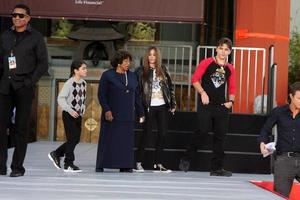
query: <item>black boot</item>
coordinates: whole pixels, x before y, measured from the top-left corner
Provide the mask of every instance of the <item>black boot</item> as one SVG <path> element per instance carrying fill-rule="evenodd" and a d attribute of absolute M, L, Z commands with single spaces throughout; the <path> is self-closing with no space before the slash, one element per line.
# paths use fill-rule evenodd
<path fill-rule="evenodd" d="M 184 157 L 180 159 L 179 168 L 181 171 L 187 172 L 189 170 L 190 164 L 190 159 L 189 159 L 185 157 Z"/>
<path fill-rule="evenodd" d="M 128 173 L 132 173 L 134 171 L 130 168 L 120 168 L 120 172 Z"/>

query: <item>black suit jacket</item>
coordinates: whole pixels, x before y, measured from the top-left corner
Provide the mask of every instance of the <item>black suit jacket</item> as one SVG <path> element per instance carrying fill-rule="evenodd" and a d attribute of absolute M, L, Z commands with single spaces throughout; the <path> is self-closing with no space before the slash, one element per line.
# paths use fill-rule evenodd
<path fill-rule="evenodd" d="M 24 86 L 29 87 L 33 87 L 38 81 L 41 77 L 48 69 L 48 56 L 46 47 L 45 42 L 43 36 L 39 32 L 32 28 L 28 25 L 26 30 L 23 33 L 19 34 L 16 33 L 13 27 L 6 31 L 1 35 L 0 42 L 0 93 L 5 94 L 9 94 L 10 84 L 11 84 L 15 90 Z M 13 70 L 9 70 L 8 59 L 12 51 L 16 59 L 17 68 Z"/>

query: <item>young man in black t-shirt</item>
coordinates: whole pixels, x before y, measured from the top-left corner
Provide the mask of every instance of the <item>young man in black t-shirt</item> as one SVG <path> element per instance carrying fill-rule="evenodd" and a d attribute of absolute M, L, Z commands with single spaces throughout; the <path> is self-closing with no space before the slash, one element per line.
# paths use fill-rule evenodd
<path fill-rule="evenodd" d="M 227 132 L 229 119 L 229 111 L 233 106 L 235 95 L 235 71 L 233 65 L 228 62 L 228 56 L 230 55 L 232 47 L 232 43 L 230 39 L 226 38 L 222 38 L 218 41 L 216 50 L 217 56 L 205 59 L 199 63 L 192 78 L 192 83 L 196 91 L 199 95 L 198 109 L 197 111 L 199 127 L 193 136 L 190 144 L 186 152 L 186 156 L 180 160 L 179 168 L 183 171 L 188 171 L 193 154 L 197 151 L 197 147 L 200 142 L 200 136 L 207 134 L 210 130 L 210 125 L 212 125 L 213 135 L 213 148 L 212 146 L 213 156 L 211 162 L 211 169 L 210 176 L 232 176 L 231 172 L 223 169 L 224 155 L 224 140 Z M 226 97 L 226 88 L 228 89 L 227 93 L 229 97 Z"/>

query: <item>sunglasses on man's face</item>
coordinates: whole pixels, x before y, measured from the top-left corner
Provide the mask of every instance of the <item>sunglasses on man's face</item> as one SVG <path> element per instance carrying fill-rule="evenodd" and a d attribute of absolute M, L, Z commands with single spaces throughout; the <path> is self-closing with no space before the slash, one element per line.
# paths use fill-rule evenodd
<path fill-rule="evenodd" d="M 27 14 L 19 13 L 13 13 L 10 15 L 14 18 L 18 17 L 17 16 L 21 19 L 25 17 L 26 15 L 27 17 Z"/>

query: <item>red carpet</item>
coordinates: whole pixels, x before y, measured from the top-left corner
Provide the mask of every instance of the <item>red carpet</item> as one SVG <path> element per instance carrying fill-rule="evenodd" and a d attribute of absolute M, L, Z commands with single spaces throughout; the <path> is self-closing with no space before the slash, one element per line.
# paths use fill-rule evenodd
<path fill-rule="evenodd" d="M 269 191 L 282 197 L 283 196 L 273 190 L 273 182 L 267 181 L 249 181 L 252 183 L 256 185 L 257 186 Z M 299 200 L 300 198 L 300 184 L 298 183 L 294 183 L 290 194 L 289 200 Z"/>

